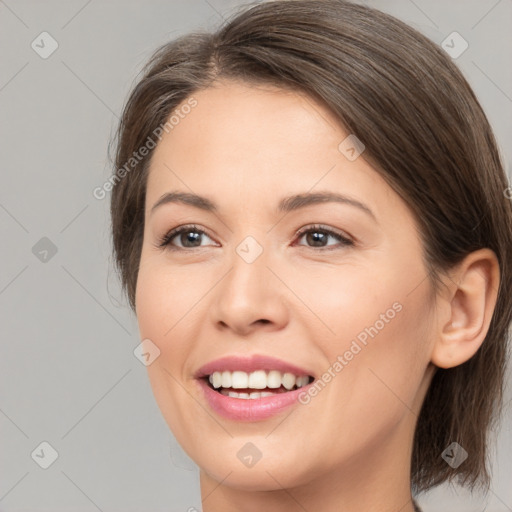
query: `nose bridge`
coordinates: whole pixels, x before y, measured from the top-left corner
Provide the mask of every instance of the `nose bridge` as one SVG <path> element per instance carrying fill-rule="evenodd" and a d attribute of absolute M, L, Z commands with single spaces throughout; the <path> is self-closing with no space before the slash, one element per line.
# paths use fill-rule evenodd
<path fill-rule="evenodd" d="M 240 331 L 246 331 L 256 322 L 263 320 L 267 323 L 281 324 L 286 317 L 282 291 L 278 289 L 282 284 L 267 267 L 272 267 L 272 256 L 253 235 L 248 235 L 236 246 L 229 260 L 230 270 L 219 285 L 217 291 L 215 305 L 212 310 L 214 322 L 220 322 Z"/>
<path fill-rule="evenodd" d="M 252 235 L 247 235 L 235 248 L 230 261 L 231 265 L 231 269 L 229 279 L 230 285 L 235 289 L 229 291 L 242 296 L 247 295 L 247 299 L 252 301 L 256 300 L 260 294 L 264 295 L 269 288 L 269 270 L 267 266 L 270 262 L 270 254 L 258 240 Z"/>
<path fill-rule="evenodd" d="M 261 243 L 252 235 L 248 235 L 235 247 L 235 252 L 241 260 L 243 260 L 247 265 L 251 265 L 257 261 L 267 258 L 267 252 L 263 246 L 263 240 Z M 262 258 L 263 253 L 265 253 L 265 257 Z M 257 237 L 261 239 L 261 234 Z"/>

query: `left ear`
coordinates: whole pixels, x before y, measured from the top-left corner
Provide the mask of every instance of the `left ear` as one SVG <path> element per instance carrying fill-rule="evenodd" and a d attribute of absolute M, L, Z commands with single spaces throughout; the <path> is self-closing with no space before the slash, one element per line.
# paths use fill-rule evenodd
<path fill-rule="evenodd" d="M 440 321 L 437 332 L 437 336 L 431 356 L 432 363 L 441 368 L 449 368 L 457 366 L 469 360 L 478 350 L 486 337 L 497 300 L 500 277 L 499 263 L 495 254 L 492 250 L 486 248 L 472 252 L 450 273 L 450 277 L 446 282 L 446 298 L 438 307 L 438 317 Z"/>

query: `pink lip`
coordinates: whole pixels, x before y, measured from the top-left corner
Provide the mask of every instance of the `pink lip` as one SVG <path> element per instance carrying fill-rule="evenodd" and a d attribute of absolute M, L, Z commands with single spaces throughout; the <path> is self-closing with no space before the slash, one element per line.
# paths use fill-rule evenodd
<path fill-rule="evenodd" d="M 262 355 L 254 355 L 250 357 L 242 356 L 229 356 L 218 359 L 203 365 L 195 374 L 199 386 L 209 406 L 216 412 L 226 418 L 239 421 L 258 421 L 266 419 L 281 412 L 295 403 L 299 403 L 298 398 L 300 394 L 306 391 L 314 382 L 295 390 L 285 392 L 257 399 L 243 399 L 226 396 L 210 387 L 205 377 L 217 371 L 243 371 L 248 373 L 258 370 L 275 370 L 285 373 L 292 373 L 297 376 L 308 375 L 315 377 L 312 372 L 279 359 Z"/>
<path fill-rule="evenodd" d="M 253 422 L 266 419 L 281 412 L 295 403 L 300 403 L 298 399 L 300 394 L 306 392 L 314 382 L 295 390 L 257 399 L 243 399 L 226 396 L 211 388 L 203 377 L 197 380 L 207 402 L 213 410 L 224 417 L 232 420 Z"/>
<path fill-rule="evenodd" d="M 227 356 L 210 362 L 204 365 L 196 372 L 195 377 L 200 378 L 211 374 L 217 371 L 243 371 L 249 373 L 258 370 L 276 370 L 285 373 L 292 373 L 297 376 L 308 375 L 315 377 L 314 374 L 307 370 L 291 364 L 279 359 L 263 355 L 254 355 L 249 357 L 245 356 Z"/>

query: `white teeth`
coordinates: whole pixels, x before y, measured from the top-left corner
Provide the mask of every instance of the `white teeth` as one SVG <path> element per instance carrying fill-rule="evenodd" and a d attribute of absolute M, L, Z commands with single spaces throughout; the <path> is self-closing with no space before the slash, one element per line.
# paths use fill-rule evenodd
<path fill-rule="evenodd" d="M 297 376 L 291 373 L 281 373 L 280 371 L 272 370 L 267 372 L 264 370 L 258 370 L 250 373 L 239 371 L 231 371 L 215 372 L 209 376 L 209 381 L 215 389 L 224 388 L 242 389 L 251 388 L 257 390 L 261 390 L 266 388 L 277 389 L 282 386 L 288 390 L 292 390 L 295 386 L 299 388 L 309 384 L 309 377 L 306 375 Z M 249 398 L 249 393 L 237 393 L 237 398 Z M 262 392 L 261 396 L 268 396 L 269 392 Z M 240 396 L 240 394 L 244 395 L 248 396 Z"/>
<path fill-rule="evenodd" d="M 220 373 L 221 372 L 215 372 L 215 373 L 209 376 L 210 383 L 216 388 L 220 387 L 222 384 L 222 377 Z"/>
<path fill-rule="evenodd" d="M 296 376 L 290 373 L 286 373 L 283 375 L 282 382 L 283 386 L 287 389 L 290 390 L 293 388 L 296 382 Z"/>
<path fill-rule="evenodd" d="M 268 392 L 253 392 L 249 393 L 243 392 L 239 393 L 234 391 L 229 391 L 226 389 L 222 389 L 220 391 L 223 395 L 235 398 L 248 399 L 257 399 L 275 395 L 278 393 Z"/>
<path fill-rule="evenodd" d="M 267 376 L 267 386 L 270 388 L 279 388 L 281 385 L 282 376 L 281 372 L 277 371 L 270 371 Z"/>
<path fill-rule="evenodd" d="M 248 387 L 248 381 L 249 377 L 247 373 L 246 372 L 238 371 L 233 371 L 231 377 L 231 387 L 236 389 L 239 388 L 239 389 Z"/>
<path fill-rule="evenodd" d="M 253 372 L 249 375 L 248 381 L 248 385 L 247 387 L 255 389 L 264 389 L 267 385 L 267 381 L 266 374 L 264 370 L 261 370 Z"/>
<path fill-rule="evenodd" d="M 232 381 L 231 374 L 232 373 L 228 371 L 224 371 L 221 375 L 221 383 L 218 387 L 223 386 L 221 387 L 227 388 L 231 387 Z M 214 376 L 215 374 L 220 372 L 214 372 Z"/>

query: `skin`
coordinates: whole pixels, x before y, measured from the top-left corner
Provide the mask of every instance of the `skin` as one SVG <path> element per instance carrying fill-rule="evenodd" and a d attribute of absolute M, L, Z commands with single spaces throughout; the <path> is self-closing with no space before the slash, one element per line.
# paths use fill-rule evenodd
<path fill-rule="evenodd" d="M 422 245 L 411 210 L 362 156 L 350 162 L 337 147 L 349 135 L 326 108 L 301 93 L 224 81 L 194 94 L 198 104 L 159 143 L 153 155 L 147 183 L 144 238 L 136 294 L 136 309 L 141 339 L 150 338 L 161 354 L 147 369 L 156 401 L 176 439 L 200 468 L 200 484 L 204 512 L 257 511 L 413 511 L 410 489 L 410 465 L 413 435 L 419 409 L 437 366 L 446 368 L 466 362 L 478 349 L 486 334 L 496 298 L 499 274 L 495 254 L 485 248 L 470 255 L 446 277 L 438 295 L 434 297 L 422 258 Z M 250 423 L 229 420 L 215 414 L 204 400 L 193 375 L 202 364 L 229 354 L 268 354 L 303 367 L 319 378 L 351 345 L 352 341 L 397 302 L 403 307 L 307 405 L 298 404 L 269 419 Z M 283 214 L 275 211 L 280 198 L 293 194 L 333 190 L 356 199 L 370 208 L 376 218 L 351 205 L 326 202 Z M 217 202 L 220 211 L 213 213 L 180 203 L 168 203 L 150 212 L 159 197 L 170 191 L 194 192 Z M 160 239 L 173 228 L 191 223 L 206 231 L 195 244 L 187 243 L 186 233 L 173 239 L 174 249 L 156 247 Z M 318 224 L 342 233 L 355 244 L 346 246 L 331 236 L 317 246 L 310 235 L 295 236 L 298 229 Z M 248 263 L 237 254 L 236 247 L 250 234 L 264 250 L 254 262 Z M 260 460 L 250 468 L 241 463 L 236 453 L 249 441 L 263 454 Z"/>

